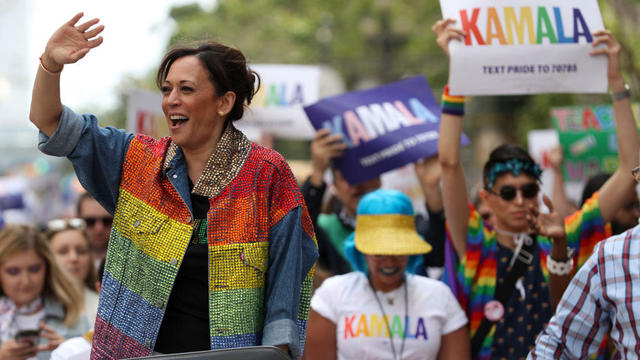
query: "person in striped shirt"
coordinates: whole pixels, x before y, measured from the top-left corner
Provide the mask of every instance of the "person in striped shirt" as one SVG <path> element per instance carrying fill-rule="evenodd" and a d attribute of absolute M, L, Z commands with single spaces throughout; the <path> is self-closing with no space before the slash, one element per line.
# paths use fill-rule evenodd
<path fill-rule="evenodd" d="M 580 269 L 570 283 L 561 300 L 555 314 L 537 340 L 535 347 L 529 355 L 527 359 L 550 359 L 585 358 L 596 351 L 607 333 L 617 351 L 621 359 L 637 359 L 640 352 L 640 338 L 638 326 L 638 309 L 640 309 L 640 297 L 638 293 L 640 282 L 640 224 L 633 228 L 600 242 L 589 259 Z M 640 180 L 639 174 L 640 166 L 632 170 L 636 181 Z"/>

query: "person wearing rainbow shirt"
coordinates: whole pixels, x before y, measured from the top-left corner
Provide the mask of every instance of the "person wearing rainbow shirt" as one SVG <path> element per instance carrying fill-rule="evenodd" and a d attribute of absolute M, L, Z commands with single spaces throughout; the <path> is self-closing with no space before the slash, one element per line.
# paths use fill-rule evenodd
<path fill-rule="evenodd" d="M 625 83 L 620 70 L 620 46 L 609 31 L 594 32 L 592 56 L 607 55 L 609 85 L 613 99 L 619 149 L 619 168 L 597 193 L 592 196 L 580 210 L 564 219 L 564 230 L 538 223 L 538 233 L 531 236 L 531 215 L 537 215 L 540 169 L 527 152 L 519 146 L 508 144 L 500 146 L 492 152 L 483 172 L 484 187 L 479 193 L 495 214 L 495 227 L 487 226 L 469 203 L 464 173 L 460 160 L 460 137 L 462 130 L 465 97 L 451 95 L 447 87 L 443 96 L 443 113 L 440 132 L 439 157 L 442 167 L 443 196 L 450 241 L 458 258 L 449 261 L 445 278 L 469 316 L 472 341 L 472 356 L 479 359 L 502 358 L 516 359 L 525 357 L 534 345 L 535 339 L 549 320 L 574 271 L 584 263 L 597 242 L 608 236 L 605 225 L 626 202 L 635 185 L 628 173 L 638 162 L 639 141 L 636 126 L 629 102 L 620 96 L 625 93 Z M 449 40 L 464 41 L 465 32 L 452 26 L 456 20 L 446 19 L 437 22 L 433 27 L 439 45 L 448 56 Z M 516 267 L 521 269 L 519 275 L 514 275 Z"/>

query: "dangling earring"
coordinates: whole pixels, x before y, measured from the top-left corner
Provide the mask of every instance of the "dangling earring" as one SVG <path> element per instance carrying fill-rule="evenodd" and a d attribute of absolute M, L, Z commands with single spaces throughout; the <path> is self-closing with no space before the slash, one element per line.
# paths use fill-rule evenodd
<path fill-rule="evenodd" d="M 224 111 L 220 110 L 219 109 L 218 113 L 220 116 L 224 116 L 225 115 Z"/>

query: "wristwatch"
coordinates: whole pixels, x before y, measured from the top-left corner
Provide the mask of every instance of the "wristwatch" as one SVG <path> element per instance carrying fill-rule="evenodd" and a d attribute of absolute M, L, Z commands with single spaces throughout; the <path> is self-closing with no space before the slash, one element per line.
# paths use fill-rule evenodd
<path fill-rule="evenodd" d="M 612 100 L 615 101 L 624 100 L 622 99 L 630 98 L 631 96 L 630 88 L 628 84 L 625 84 L 625 89 L 619 92 L 613 93 L 612 91 L 611 96 Z"/>

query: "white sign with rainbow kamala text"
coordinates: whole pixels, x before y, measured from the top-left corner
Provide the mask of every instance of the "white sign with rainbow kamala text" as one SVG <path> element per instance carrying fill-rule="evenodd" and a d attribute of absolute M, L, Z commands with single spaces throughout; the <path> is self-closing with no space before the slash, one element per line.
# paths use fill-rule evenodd
<path fill-rule="evenodd" d="M 607 91 L 606 55 L 591 56 L 593 33 L 604 28 L 597 0 L 440 0 L 443 17 L 457 20 L 453 26 L 463 29 L 467 35 L 462 42 L 454 40 L 448 44 L 451 56 L 450 71 L 450 92 L 456 95 L 499 95 L 549 93 L 603 93 Z"/>
<path fill-rule="evenodd" d="M 256 137 L 255 132 L 261 132 L 270 133 L 280 138 L 301 139 L 312 139 L 315 133 L 304 112 L 303 105 L 311 104 L 319 99 L 320 79 L 321 69 L 317 66 L 286 64 L 255 64 L 250 67 L 260 74 L 261 80 L 261 85 L 251 104 L 250 108 L 244 113 L 243 119 L 235 124 L 241 130 L 251 138 Z"/>

